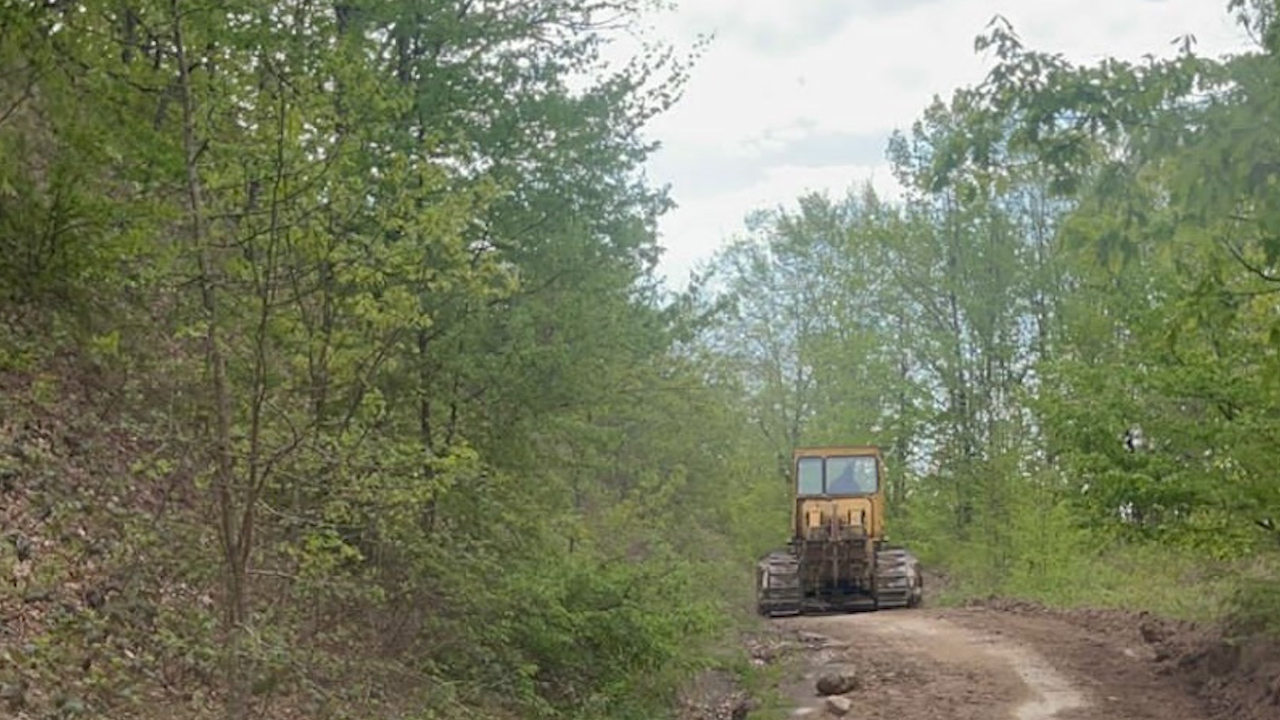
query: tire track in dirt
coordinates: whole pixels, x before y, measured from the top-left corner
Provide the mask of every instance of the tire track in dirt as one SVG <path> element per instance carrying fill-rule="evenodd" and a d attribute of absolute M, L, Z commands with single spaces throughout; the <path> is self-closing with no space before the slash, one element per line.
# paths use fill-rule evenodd
<path fill-rule="evenodd" d="M 997 667 L 997 663 L 985 663 L 994 672 L 1005 673 L 1012 671 L 1023 684 L 1023 698 L 1013 707 L 1013 716 L 1019 720 L 1054 720 L 1060 713 L 1087 705 L 1082 693 L 1038 654 L 1026 648 L 1004 642 L 994 636 L 969 629 L 943 619 L 915 615 L 890 619 L 887 628 L 911 634 L 916 645 L 935 658 L 960 662 L 972 662 L 974 655 L 980 653 L 1003 662 L 1003 666 Z M 951 648 L 945 657 L 939 651 L 940 647 Z"/>
<path fill-rule="evenodd" d="M 1163 720 L 1206 717 L 1202 706 L 1177 686 L 1157 676 L 1132 649 L 1109 644 L 1070 625 L 1047 619 L 1012 617 L 996 612 L 917 610 L 796 618 L 774 621 L 782 629 L 799 634 L 811 650 L 783 691 L 792 699 L 793 717 L 817 718 L 845 713 L 848 717 L 869 720 Z M 846 677 L 853 688 L 832 704 L 815 690 L 816 681 L 825 675 Z"/>

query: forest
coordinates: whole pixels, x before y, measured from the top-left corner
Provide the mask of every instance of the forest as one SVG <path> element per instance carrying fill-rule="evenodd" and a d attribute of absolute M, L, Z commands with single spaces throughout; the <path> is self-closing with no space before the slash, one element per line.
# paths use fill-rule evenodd
<path fill-rule="evenodd" d="M 627 65 L 602 59 L 610 38 L 651 10 L 646 0 L 391 0 L 6 0 L 0 3 L 0 642 L 0 706 L 8 716 L 36 718 L 653 718 L 669 712 L 684 682 L 703 667 L 748 671 L 730 639 L 751 624 L 752 563 L 788 535 L 784 457 L 795 444 L 875 442 L 888 454 L 892 532 L 945 581 L 930 602 L 989 596 L 1149 610 L 1176 618 L 1225 618 L 1248 632 L 1280 630 L 1280 289 L 1280 26 L 1272 0 L 1230 0 L 1227 8 L 1256 41 L 1250 53 L 1208 59 L 1189 40 L 1173 58 L 1079 64 L 1029 47 L 998 17 L 975 42 L 993 60 L 986 81 L 935 100 L 886 148 L 906 197 L 889 202 L 868 189 L 790 199 L 759 211 L 684 290 L 659 281 L 657 220 L 678 200 L 646 178 L 646 123 L 675 104 L 700 49 L 650 44 Z"/>

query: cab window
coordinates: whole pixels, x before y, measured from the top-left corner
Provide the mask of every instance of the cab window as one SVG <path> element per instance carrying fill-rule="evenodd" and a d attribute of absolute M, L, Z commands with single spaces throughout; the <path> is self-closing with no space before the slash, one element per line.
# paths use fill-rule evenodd
<path fill-rule="evenodd" d="M 832 495 L 858 495 L 875 493 L 878 488 L 877 467 L 876 458 L 867 456 L 856 456 L 852 457 L 832 457 L 827 459 L 826 476 L 826 493 Z"/>
<path fill-rule="evenodd" d="M 798 495 L 823 495 L 823 458 L 812 457 L 799 458 L 797 470 L 798 474 Z"/>

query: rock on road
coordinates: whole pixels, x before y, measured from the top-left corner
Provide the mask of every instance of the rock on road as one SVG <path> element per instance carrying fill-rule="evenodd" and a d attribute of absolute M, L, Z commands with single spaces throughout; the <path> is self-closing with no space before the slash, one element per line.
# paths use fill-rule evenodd
<path fill-rule="evenodd" d="M 1146 646 L 1095 633 L 1087 633 L 1056 619 L 1010 615 L 977 609 L 939 610 L 925 609 L 773 620 L 782 629 L 799 634 L 809 650 L 784 690 L 791 702 L 793 718 L 845 717 L 870 720 L 1174 720 L 1208 717 L 1201 704 L 1168 678 L 1155 672 Z M 853 688 L 836 696 L 823 696 L 814 687 L 825 677 L 829 686 L 835 678 L 845 677 Z"/>

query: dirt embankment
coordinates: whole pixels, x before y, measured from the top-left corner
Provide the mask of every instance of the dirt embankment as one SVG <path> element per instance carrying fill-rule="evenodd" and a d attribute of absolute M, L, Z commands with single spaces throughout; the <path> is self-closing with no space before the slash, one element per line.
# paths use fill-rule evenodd
<path fill-rule="evenodd" d="M 1138 649 L 1139 659 L 1159 677 L 1197 698 L 1205 705 L 1206 716 L 1228 720 L 1280 720 L 1280 644 L 1262 638 L 1229 639 L 1221 628 L 1162 618 L 1143 612 L 1092 609 L 1054 610 L 1034 603 L 997 599 L 972 603 L 967 611 L 993 613 L 1027 622 L 1039 618 L 1056 620 L 1079 631 L 1080 636 L 1113 645 L 1119 643 Z"/>
<path fill-rule="evenodd" d="M 1211 630 L 1134 613 L 1110 611 L 1055 612 L 1032 604 L 991 601 L 960 609 L 901 611 L 772 620 L 769 639 L 754 650 L 758 660 L 787 668 L 779 690 L 788 699 L 785 710 L 770 710 L 734 702 L 721 717 L 775 718 L 784 716 L 818 718 L 844 717 L 872 720 L 1174 720 L 1185 718 L 1280 720 L 1280 654 L 1259 644 L 1231 645 Z"/>

